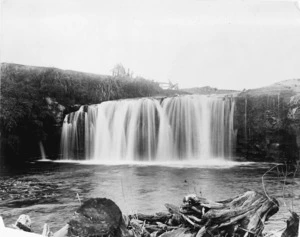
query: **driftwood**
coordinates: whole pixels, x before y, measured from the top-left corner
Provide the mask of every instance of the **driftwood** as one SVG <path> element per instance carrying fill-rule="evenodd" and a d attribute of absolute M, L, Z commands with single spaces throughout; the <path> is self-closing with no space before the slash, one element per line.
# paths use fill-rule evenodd
<path fill-rule="evenodd" d="M 183 203 L 180 207 L 169 204 L 165 205 L 170 214 L 145 215 L 139 214 L 128 217 L 134 220 L 135 229 L 137 229 L 136 225 L 140 224 L 140 230 L 136 236 L 143 236 L 144 233 L 148 233 L 152 236 L 178 236 L 182 237 L 193 236 L 197 237 L 208 236 L 261 236 L 264 226 L 264 222 L 278 211 L 279 207 L 277 200 L 268 198 L 264 195 L 251 191 L 239 196 L 222 201 L 214 202 L 195 195 L 189 195 L 184 198 Z M 128 228 L 131 228 L 130 224 L 134 222 L 131 221 Z"/>
<path fill-rule="evenodd" d="M 242 237 L 261 236 L 264 226 L 264 222 L 278 211 L 279 206 L 276 200 L 255 192 L 250 191 L 230 199 L 215 202 L 195 195 L 188 195 L 184 197 L 182 205 L 178 206 L 170 204 L 164 204 L 169 212 L 150 215 L 138 213 L 134 215 L 124 216 L 118 207 L 113 201 L 103 198 L 90 199 L 83 203 L 75 213 L 71 220 L 60 230 L 53 234 L 50 230 L 49 226 L 44 225 L 43 236 L 63 237 L 70 236 L 90 237 L 98 236 L 131 237 L 223 237 Z M 287 222 L 287 230 L 283 233 L 282 237 L 298 237 L 297 233 L 299 226 L 299 218 L 295 213 L 292 219 Z"/>

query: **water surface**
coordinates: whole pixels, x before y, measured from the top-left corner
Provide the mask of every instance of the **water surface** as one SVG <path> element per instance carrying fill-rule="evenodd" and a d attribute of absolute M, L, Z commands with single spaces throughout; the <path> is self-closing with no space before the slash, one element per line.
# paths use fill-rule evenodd
<path fill-rule="evenodd" d="M 223 165 L 203 166 L 175 164 L 171 166 L 154 164 L 150 165 L 140 164 L 104 165 L 72 163 L 34 162 L 20 168 L 0 167 L 0 181 L 2 185 L 0 189 L 0 212 L 6 224 L 13 224 L 20 214 L 27 214 L 32 218 L 34 232 L 41 232 L 44 223 L 49 223 L 54 232 L 62 227 L 69 219 L 80 204 L 79 199 L 84 200 L 91 197 L 106 197 L 115 201 L 124 214 L 136 212 L 147 213 L 149 214 L 165 210 L 164 203 L 180 205 L 184 196 L 191 193 L 195 193 L 216 201 L 238 195 L 249 190 L 253 190 L 264 193 L 261 176 L 275 164 L 240 163 L 240 165 L 228 164 L 224 169 Z M 285 169 L 275 169 L 263 177 L 267 194 L 277 198 L 281 204 L 280 211 L 268 222 L 266 230 L 279 229 L 285 226 L 284 219 L 288 218 L 288 210 L 293 209 L 300 212 L 300 182 L 298 174 L 294 181 L 291 174 L 284 182 L 284 175 Z M 33 180 L 32 187 L 36 182 L 40 185 L 33 190 L 41 197 L 41 201 L 36 203 L 22 203 L 22 194 L 19 198 L 16 193 L 7 191 L 2 186 L 9 181 L 12 182 L 11 186 L 19 187 L 20 183 L 25 182 L 27 186 Z M 32 191 L 28 191 L 28 196 L 32 195 Z M 27 192 L 26 188 L 21 192 Z"/>

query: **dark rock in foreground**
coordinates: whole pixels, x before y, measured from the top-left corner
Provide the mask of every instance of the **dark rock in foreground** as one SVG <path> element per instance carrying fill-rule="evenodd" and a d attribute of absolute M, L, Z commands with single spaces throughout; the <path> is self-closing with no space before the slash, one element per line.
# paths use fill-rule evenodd
<path fill-rule="evenodd" d="M 123 219 L 122 214 L 119 208 L 114 202 L 109 199 L 103 198 L 92 198 L 83 203 L 79 209 L 75 213 L 71 220 L 69 222 L 69 235 L 74 236 L 90 237 L 93 236 L 112 236 L 116 237 L 127 236 L 125 225 Z"/>

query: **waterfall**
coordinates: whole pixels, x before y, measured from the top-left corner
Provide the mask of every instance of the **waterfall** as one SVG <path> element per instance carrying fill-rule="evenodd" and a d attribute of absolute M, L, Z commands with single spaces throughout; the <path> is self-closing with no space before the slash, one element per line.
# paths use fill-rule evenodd
<path fill-rule="evenodd" d="M 46 155 L 42 141 L 40 141 L 39 144 L 40 151 L 42 160 L 46 160 Z"/>
<path fill-rule="evenodd" d="M 104 102 L 100 104 L 81 108 L 76 112 L 66 115 L 62 130 L 61 147 L 62 159 L 91 159 L 101 161 L 157 161 L 184 160 L 191 159 L 196 160 L 216 158 L 225 158 L 229 159 L 234 155 L 233 151 L 235 140 L 235 135 L 233 125 L 233 120 L 235 103 L 233 97 L 219 97 L 196 95 L 187 95 L 160 99 L 151 98 L 131 99 Z"/>

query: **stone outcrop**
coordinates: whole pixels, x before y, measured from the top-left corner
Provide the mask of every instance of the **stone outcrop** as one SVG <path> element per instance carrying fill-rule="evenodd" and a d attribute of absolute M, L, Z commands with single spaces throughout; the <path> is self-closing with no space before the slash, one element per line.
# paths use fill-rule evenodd
<path fill-rule="evenodd" d="M 290 128 L 295 135 L 296 137 L 296 143 L 299 151 L 300 149 L 300 94 L 298 94 L 296 95 L 291 97 L 289 104 L 288 118 L 290 123 Z"/>
<path fill-rule="evenodd" d="M 300 80 L 289 80 L 259 89 L 245 91 L 239 94 L 236 98 L 235 127 L 237 134 L 237 140 L 236 155 L 240 157 L 244 157 L 248 160 L 269 161 L 267 160 L 284 162 L 295 161 L 298 157 L 300 146 Z"/>
<path fill-rule="evenodd" d="M 66 108 L 62 105 L 57 102 L 56 99 L 50 97 L 46 97 L 45 100 L 46 104 L 47 102 L 47 107 L 50 112 L 52 113 L 53 117 L 54 118 L 56 123 L 55 125 L 57 126 L 61 125 L 64 119 L 64 112 Z"/>
<path fill-rule="evenodd" d="M 124 237 L 129 235 L 124 222 L 121 210 L 119 208 L 112 200 L 104 198 L 91 198 L 82 204 L 80 208 L 76 211 L 72 218 L 69 222 L 68 236 L 80 236 L 84 237 L 95 236 L 105 236 Z"/>

